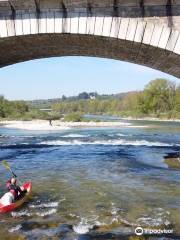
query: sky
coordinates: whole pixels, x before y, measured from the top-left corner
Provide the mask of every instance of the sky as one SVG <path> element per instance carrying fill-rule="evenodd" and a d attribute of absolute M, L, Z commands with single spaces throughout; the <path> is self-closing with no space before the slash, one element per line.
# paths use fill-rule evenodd
<path fill-rule="evenodd" d="M 76 95 L 83 91 L 90 92 L 97 92 L 100 94 L 110 94 L 130 91 L 141 90 L 148 84 L 148 82 L 157 78 L 165 78 L 174 81 L 178 84 L 180 84 L 180 79 L 174 77 L 153 69 L 134 64 L 129 63 L 116 60 L 88 57 L 61 57 L 57 58 L 53 58 L 29 61 L 27 62 L 15 64 L 4 68 L 0 68 L 0 95 L 4 95 L 5 98 L 11 100 L 26 100 L 41 99 L 58 98 L 63 95 L 70 96 Z"/>

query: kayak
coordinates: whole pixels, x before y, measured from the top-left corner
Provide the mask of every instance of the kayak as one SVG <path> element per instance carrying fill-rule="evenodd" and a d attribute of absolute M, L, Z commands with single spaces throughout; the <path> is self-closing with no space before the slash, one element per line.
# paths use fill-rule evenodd
<path fill-rule="evenodd" d="M 13 203 L 9 205 L 4 206 L 4 205 L 0 203 L 0 213 L 5 213 L 10 212 L 18 208 L 24 203 L 27 201 L 32 191 L 32 182 L 30 181 L 28 182 L 26 182 L 23 186 L 26 191 L 27 189 L 27 193 L 20 199 Z"/>

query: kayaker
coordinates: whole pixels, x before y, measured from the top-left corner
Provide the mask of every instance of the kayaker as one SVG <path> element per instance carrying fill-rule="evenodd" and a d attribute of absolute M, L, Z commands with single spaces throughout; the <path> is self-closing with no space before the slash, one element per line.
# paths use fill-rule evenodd
<path fill-rule="evenodd" d="M 9 191 L 9 192 L 13 194 L 14 200 L 15 201 L 19 199 L 24 196 L 25 193 L 24 188 L 17 185 L 17 181 L 15 177 L 13 177 L 6 182 L 6 186 Z"/>

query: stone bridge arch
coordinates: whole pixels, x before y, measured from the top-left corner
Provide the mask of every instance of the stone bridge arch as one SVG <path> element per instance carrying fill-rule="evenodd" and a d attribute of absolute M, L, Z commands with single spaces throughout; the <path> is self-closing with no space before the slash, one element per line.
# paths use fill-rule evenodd
<path fill-rule="evenodd" d="M 148 1 L 142 0 L 119 0 L 89 1 L 81 0 L 77 1 L 73 0 L 69 1 L 47 0 L 0 0 L 0 67 L 24 61 L 40 58 L 59 56 L 92 56 L 110 58 L 131 62 L 157 69 L 180 78 L 180 0 L 152 0 Z"/>

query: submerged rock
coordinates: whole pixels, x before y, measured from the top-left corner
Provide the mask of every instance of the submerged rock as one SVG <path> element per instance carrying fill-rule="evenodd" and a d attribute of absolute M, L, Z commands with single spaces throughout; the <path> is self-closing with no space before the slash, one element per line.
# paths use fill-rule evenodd
<path fill-rule="evenodd" d="M 142 236 L 130 236 L 128 240 L 144 240 L 146 239 Z"/>
<path fill-rule="evenodd" d="M 170 168 L 176 169 L 180 169 L 180 152 L 178 153 L 170 153 L 164 157 L 164 161 L 168 166 Z"/>
<path fill-rule="evenodd" d="M 58 234 L 64 234 L 68 232 L 71 232 L 72 230 L 72 225 L 66 224 L 62 224 L 56 229 L 58 230 L 56 230 Z"/>

